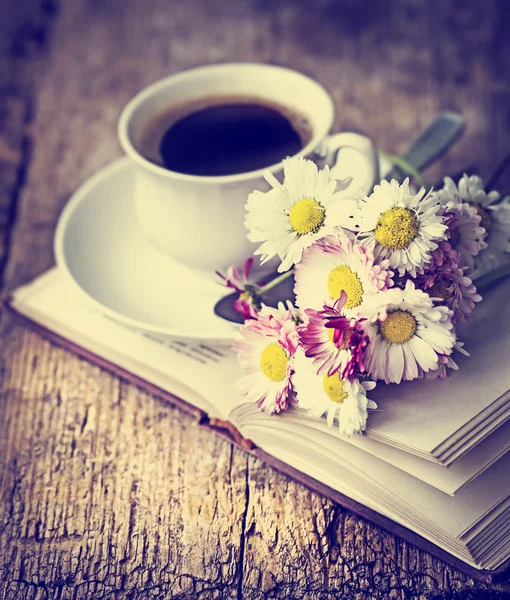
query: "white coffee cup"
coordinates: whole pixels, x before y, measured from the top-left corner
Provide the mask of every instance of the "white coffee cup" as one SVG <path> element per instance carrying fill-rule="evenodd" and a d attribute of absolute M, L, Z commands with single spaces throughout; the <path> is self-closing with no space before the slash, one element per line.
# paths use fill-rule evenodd
<path fill-rule="evenodd" d="M 149 161 L 136 148 L 137 141 L 150 120 L 173 105 L 210 96 L 248 96 L 285 107 L 305 117 L 311 126 L 312 136 L 309 142 L 296 156 L 308 157 L 321 164 L 327 164 L 338 169 L 336 158 L 341 148 L 355 149 L 358 158 L 356 172 L 341 174 L 354 176 L 356 186 L 362 186 L 368 193 L 378 177 L 378 162 L 376 150 L 367 137 L 354 133 L 329 134 L 334 119 L 334 110 L 331 97 L 319 83 L 301 73 L 281 67 L 250 63 L 235 63 L 200 67 L 168 77 L 148 87 L 132 99 L 124 109 L 119 119 L 118 134 L 123 149 L 133 161 L 136 170 L 135 183 L 135 207 L 138 221 L 147 238 L 156 246 L 175 260 L 193 270 L 213 275 L 216 270 L 225 271 L 230 264 L 240 265 L 253 253 L 257 246 L 247 240 L 247 232 L 244 225 L 246 200 L 249 193 L 256 189 L 264 191 L 269 188 L 262 175 L 268 170 L 282 180 L 282 162 L 260 170 L 227 176 L 194 176 L 171 171 Z"/>

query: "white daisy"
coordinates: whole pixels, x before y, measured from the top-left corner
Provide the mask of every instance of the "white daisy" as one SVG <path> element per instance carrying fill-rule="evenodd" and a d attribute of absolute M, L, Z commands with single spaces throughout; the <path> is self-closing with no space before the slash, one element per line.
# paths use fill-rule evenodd
<path fill-rule="evenodd" d="M 384 259 L 388 259 L 390 268 L 398 268 L 401 277 L 408 271 L 414 278 L 431 259 L 431 252 L 437 248 L 437 242 L 446 239 L 447 225 L 443 222 L 441 206 L 432 194 L 427 195 L 424 188 L 414 195 L 409 188 L 409 180 L 407 179 L 400 185 L 395 179 L 390 182 L 382 181 L 380 185 L 376 185 L 372 194 L 359 203 L 362 216 L 362 237 L 367 244 L 375 241 L 375 254 Z"/>
<path fill-rule="evenodd" d="M 500 194 L 496 191 L 486 192 L 481 178 L 477 176 L 469 176 L 465 175 L 459 180 L 458 187 L 448 176 L 444 181 L 444 187 L 440 193 L 441 200 L 449 205 L 469 204 L 480 218 L 480 225 L 487 231 L 487 249 L 479 253 L 475 261 L 475 270 L 471 276 L 475 278 L 496 268 L 510 261 L 510 196 L 506 197 L 500 202 Z"/>
<path fill-rule="evenodd" d="M 338 420 L 339 432 L 350 436 L 354 433 L 360 433 L 365 430 L 368 416 L 368 409 L 378 408 L 375 402 L 367 398 L 366 391 L 372 390 L 375 386 L 375 382 L 366 382 L 342 380 L 338 372 L 332 375 L 317 375 L 317 368 L 310 359 L 306 358 L 302 352 L 298 352 L 295 357 L 294 367 L 295 371 L 292 377 L 292 382 L 297 395 L 298 405 L 308 410 L 308 414 L 313 417 L 318 418 L 327 413 L 327 423 L 330 428 L 333 424 L 336 416 Z"/>
<path fill-rule="evenodd" d="M 340 298 L 342 291 L 346 293 L 347 297 L 342 313 L 349 317 L 356 317 L 365 298 L 393 285 L 392 278 L 393 272 L 388 270 L 388 260 L 375 264 L 373 245 L 365 246 L 341 234 L 337 234 L 325 238 L 304 251 L 301 262 L 295 266 L 295 282 L 296 304 L 303 309 L 323 310 L 324 303 L 331 306 Z"/>
<path fill-rule="evenodd" d="M 444 306 L 434 306 L 430 296 L 421 290 L 416 288 L 414 282 L 407 280 L 405 289 L 395 288 L 381 292 L 365 304 L 363 316 L 368 319 L 364 329 L 371 340 L 366 351 L 365 366 L 374 379 L 381 379 L 388 383 L 399 383 L 403 380 L 411 380 L 438 368 L 440 355 L 450 355 L 456 340 L 454 329 L 451 321 L 452 311 Z"/>
<path fill-rule="evenodd" d="M 337 227 L 351 228 L 355 232 L 359 226 L 356 193 L 351 195 L 345 191 L 351 180 L 338 181 L 330 177 L 329 167 L 319 171 L 315 163 L 304 158 L 290 158 L 284 160 L 284 181 L 281 185 L 272 174 L 268 173 L 264 176 L 272 188 L 266 193 L 256 191 L 250 194 L 246 206 L 247 213 L 244 225 L 249 229 L 248 238 L 253 243 L 263 242 L 254 254 L 261 255 L 262 264 L 277 255 L 283 260 L 278 270 L 283 273 L 301 260 L 303 250 L 319 239 L 334 232 Z"/>
<path fill-rule="evenodd" d="M 241 393 L 246 396 L 248 401 L 255 402 L 262 411 L 270 413 L 279 412 L 286 409 L 293 399 L 293 392 L 290 378 L 293 371 L 293 357 L 299 343 L 296 321 L 291 310 L 286 310 L 281 303 L 279 308 L 263 307 L 256 319 L 246 321 L 233 345 L 233 349 L 238 352 L 238 362 L 244 374 L 243 378 L 238 381 L 237 386 Z"/>

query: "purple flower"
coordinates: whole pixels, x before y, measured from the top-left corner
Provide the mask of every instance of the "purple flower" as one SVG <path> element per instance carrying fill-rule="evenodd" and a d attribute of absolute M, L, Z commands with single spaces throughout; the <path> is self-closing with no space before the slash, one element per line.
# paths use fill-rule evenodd
<path fill-rule="evenodd" d="M 483 250 L 487 248 L 486 238 L 487 233 L 481 222 L 481 218 L 474 207 L 466 203 L 460 203 L 448 202 L 445 207 L 444 218 L 445 222 L 448 226 L 448 241 L 440 243 L 439 247 L 449 247 L 457 251 L 460 255 L 459 266 L 472 270 L 475 265 L 475 257 Z"/>
<path fill-rule="evenodd" d="M 242 275 L 240 274 L 238 269 L 232 264 L 227 270 L 227 274 L 223 275 L 218 271 L 215 273 L 224 281 L 220 282 L 227 287 L 240 293 L 245 292 L 245 288 L 248 281 L 249 274 L 253 265 L 253 258 L 251 257 L 245 261 Z"/>
<path fill-rule="evenodd" d="M 260 300 L 256 292 L 257 286 L 248 283 L 249 274 L 253 265 L 253 258 L 251 257 L 245 261 L 242 274 L 240 274 L 238 269 L 233 265 L 228 268 L 226 276 L 217 271 L 216 274 L 224 281 L 220 282 L 227 287 L 234 290 L 239 293 L 239 297 L 234 303 L 234 309 L 241 314 L 244 320 L 255 319 L 260 309 Z"/>
<path fill-rule="evenodd" d="M 428 294 L 432 299 L 440 302 L 449 308 L 453 311 L 452 323 L 465 323 L 471 314 L 476 303 L 482 301 L 482 296 L 478 294 L 475 286 L 469 277 L 464 274 L 466 269 L 459 266 L 458 262 L 455 262 L 453 254 L 451 254 L 449 259 L 443 261 L 442 265 L 428 270 L 425 274 L 418 276 L 415 280 L 416 285 Z"/>
<path fill-rule="evenodd" d="M 343 291 L 340 297 L 333 306 L 324 305 L 323 310 L 306 309 L 305 311 L 308 321 L 298 329 L 301 344 L 307 357 L 312 358 L 313 362 L 318 365 L 318 374 L 325 372 L 330 376 L 339 371 L 342 379 L 354 380 L 361 374 L 365 373 L 364 354 L 369 341 L 361 322 L 353 318 L 348 318 L 342 313 L 347 297 Z"/>

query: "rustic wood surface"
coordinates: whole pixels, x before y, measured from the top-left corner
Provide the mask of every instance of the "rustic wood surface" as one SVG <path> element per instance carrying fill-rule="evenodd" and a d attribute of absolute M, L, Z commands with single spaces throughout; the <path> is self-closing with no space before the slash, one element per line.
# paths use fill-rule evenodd
<path fill-rule="evenodd" d="M 510 594 L 509 580 L 484 585 L 286 478 L 201 428 L 180 411 L 23 329 L 4 314 L 1 321 L 0 468 L 0 599 L 6 599 L 321 598 L 505 598 Z M 122 106 L 139 89 L 165 75 L 205 63 L 252 60 L 291 66 L 315 77 L 331 91 L 338 108 L 336 128 L 369 132 L 380 147 L 399 153 L 416 134 L 439 110 L 454 109 L 467 117 L 468 131 L 454 150 L 428 173 L 431 182 L 446 171 L 455 172 L 474 164 L 485 177 L 509 148 L 510 108 L 510 7 L 507 0 L 460 2 L 413 0 L 368 2 L 323 0 L 308 3 L 289 0 L 67 0 L 2 0 L 0 19 L 0 272 L 4 292 L 26 282 L 53 264 L 52 238 L 58 215 L 74 189 L 101 167 L 121 155 L 114 126 Z"/>

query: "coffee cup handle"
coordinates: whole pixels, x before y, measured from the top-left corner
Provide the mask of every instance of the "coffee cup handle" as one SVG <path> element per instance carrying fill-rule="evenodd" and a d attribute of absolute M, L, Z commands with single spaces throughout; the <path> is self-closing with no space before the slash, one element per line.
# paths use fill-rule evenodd
<path fill-rule="evenodd" d="M 367 137 L 360 134 L 348 132 L 342 132 L 328 137 L 324 142 L 321 149 L 320 154 L 324 161 L 324 163 L 330 167 L 332 176 L 339 179 L 352 176 L 354 186 L 358 188 L 363 188 L 365 194 L 369 194 L 372 190 L 373 186 L 379 181 L 379 160 L 377 151 L 372 141 Z M 357 152 L 350 157 L 357 159 L 349 162 L 345 169 L 340 156 L 342 149 L 351 149 Z M 360 155 L 356 158 L 356 154 Z"/>

